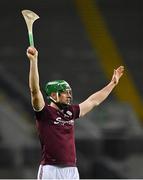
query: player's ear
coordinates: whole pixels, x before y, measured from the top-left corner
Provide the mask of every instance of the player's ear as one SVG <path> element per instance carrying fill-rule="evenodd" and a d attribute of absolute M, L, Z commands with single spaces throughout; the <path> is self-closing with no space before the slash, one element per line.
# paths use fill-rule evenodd
<path fill-rule="evenodd" d="M 57 101 L 57 93 L 56 92 L 52 92 L 50 96 L 56 101 Z"/>

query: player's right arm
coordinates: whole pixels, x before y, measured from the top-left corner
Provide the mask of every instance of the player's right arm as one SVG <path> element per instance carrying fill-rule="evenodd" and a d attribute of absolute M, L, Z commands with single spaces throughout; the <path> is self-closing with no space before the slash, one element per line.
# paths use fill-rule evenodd
<path fill-rule="evenodd" d="M 45 105 L 45 102 L 42 94 L 40 89 L 39 80 L 38 63 L 38 50 L 37 52 L 36 48 L 32 47 L 28 47 L 27 52 L 27 56 L 30 62 L 29 80 L 29 86 L 31 94 L 31 102 L 34 110 L 38 111 L 42 110 Z"/>

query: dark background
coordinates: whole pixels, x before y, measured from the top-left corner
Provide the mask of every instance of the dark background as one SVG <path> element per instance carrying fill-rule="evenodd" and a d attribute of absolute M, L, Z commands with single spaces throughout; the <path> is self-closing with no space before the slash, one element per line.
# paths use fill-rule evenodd
<path fill-rule="evenodd" d="M 39 165 L 40 155 L 40 146 L 35 127 L 34 114 L 31 106 L 29 89 L 28 84 L 29 62 L 26 56 L 26 50 L 29 45 L 26 25 L 20 10 L 27 9 L 32 10 L 40 16 L 40 19 L 34 22 L 33 30 L 35 45 L 39 53 L 39 62 L 40 84 L 43 92 L 44 86 L 46 82 L 56 79 L 63 79 L 69 82 L 72 87 L 74 99 L 74 103 L 79 103 L 85 99 L 92 93 L 104 87 L 110 80 L 106 75 L 101 65 L 101 60 L 97 55 L 96 50 L 92 45 L 91 40 L 76 5 L 76 0 L 26 0 L 22 1 L 16 0 L 11 1 L 1 1 L 0 6 L 1 9 L 0 14 L 0 77 L 0 132 L 0 178 L 36 178 Z M 142 121 L 139 115 L 128 101 L 120 101 L 113 91 L 106 101 L 81 120 L 77 121 L 76 130 L 77 164 L 81 178 L 100 178 L 104 179 L 119 178 L 143 178 L 143 174 L 142 170 L 143 164 L 143 144 Z M 107 28 L 119 51 L 125 67 L 125 71 L 129 71 L 132 79 L 140 96 L 141 102 L 143 97 L 142 75 L 143 69 L 143 38 L 142 34 L 143 30 L 143 10 L 143 1 L 139 0 L 98 0 L 94 1 L 99 9 L 107 26 Z M 124 87 L 126 95 L 128 92 L 128 87 Z"/>

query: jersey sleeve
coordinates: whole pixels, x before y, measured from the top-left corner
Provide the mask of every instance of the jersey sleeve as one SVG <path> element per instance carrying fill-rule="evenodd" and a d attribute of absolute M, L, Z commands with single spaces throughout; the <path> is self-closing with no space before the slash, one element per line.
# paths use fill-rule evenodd
<path fill-rule="evenodd" d="M 72 105 L 73 115 L 73 119 L 75 119 L 79 118 L 80 110 L 79 105 L 77 103 L 76 105 Z"/>
<path fill-rule="evenodd" d="M 41 111 L 35 111 L 34 109 L 35 116 L 38 121 L 43 119 L 44 117 L 44 116 L 46 109 L 46 103 L 44 107 Z"/>

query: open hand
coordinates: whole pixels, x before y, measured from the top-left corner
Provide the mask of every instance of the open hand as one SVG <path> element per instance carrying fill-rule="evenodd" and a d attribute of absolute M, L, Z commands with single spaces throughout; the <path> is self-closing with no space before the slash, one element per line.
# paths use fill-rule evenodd
<path fill-rule="evenodd" d="M 111 82 L 113 82 L 116 86 L 118 84 L 119 80 L 123 74 L 124 72 L 124 66 L 120 66 L 116 69 L 114 69 L 114 71 Z"/>

